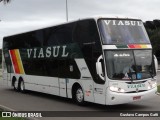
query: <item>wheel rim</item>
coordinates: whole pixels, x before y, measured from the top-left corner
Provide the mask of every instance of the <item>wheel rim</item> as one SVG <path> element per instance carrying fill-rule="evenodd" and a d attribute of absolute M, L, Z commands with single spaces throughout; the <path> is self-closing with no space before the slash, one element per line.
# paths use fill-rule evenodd
<path fill-rule="evenodd" d="M 82 89 L 80 87 L 76 92 L 76 97 L 78 102 L 82 102 L 83 100 L 84 95 Z"/>
<path fill-rule="evenodd" d="M 20 85 L 21 91 L 24 91 L 24 82 L 22 80 Z"/>

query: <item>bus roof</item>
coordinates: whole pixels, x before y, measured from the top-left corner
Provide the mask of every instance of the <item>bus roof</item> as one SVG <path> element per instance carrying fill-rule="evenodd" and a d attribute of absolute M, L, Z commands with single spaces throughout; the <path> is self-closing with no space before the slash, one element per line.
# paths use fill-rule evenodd
<path fill-rule="evenodd" d="M 96 19 L 105 18 L 111 18 L 114 19 L 112 18 L 119 19 L 140 19 L 138 18 L 129 16 L 119 15 L 115 15 L 109 14 L 107 15 L 97 15 L 89 17 L 90 18 Z M 82 18 L 85 19 L 87 18 Z"/>
<path fill-rule="evenodd" d="M 24 31 L 20 33 L 14 33 L 10 35 L 6 36 L 3 36 L 5 37 L 3 38 L 12 36 L 26 33 L 38 30 L 44 29 L 50 27 L 52 27 L 60 25 L 64 25 L 65 24 L 74 22 L 82 20 L 92 19 L 97 20 L 103 18 L 101 19 L 106 18 L 108 18 L 115 19 L 113 18 L 118 19 L 137 19 L 138 21 L 138 18 L 133 17 L 131 17 L 127 16 L 129 17 L 122 15 L 113 15 L 110 14 L 106 15 L 96 15 L 88 17 L 86 17 L 82 18 L 84 17 L 77 19 L 66 22 L 59 23 L 57 24 L 53 24 L 49 26 L 50 25 L 46 26 L 45 26 L 41 28 L 36 28 L 28 31 Z"/>

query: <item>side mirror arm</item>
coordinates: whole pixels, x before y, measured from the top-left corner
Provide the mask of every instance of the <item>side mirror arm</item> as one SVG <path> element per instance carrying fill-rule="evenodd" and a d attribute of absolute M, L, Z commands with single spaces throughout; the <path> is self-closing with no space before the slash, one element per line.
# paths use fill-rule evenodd
<path fill-rule="evenodd" d="M 154 56 L 154 63 L 156 71 L 157 74 L 158 68 L 158 61 L 155 55 Z"/>
<path fill-rule="evenodd" d="M 103 58 L 102 59 L 102 54 L 97 60 L 96 65 L 96 69 L 97 73 L 102 80 L 106 80 L 104 78 L 104 74 L 102 68 L 102 63 L 100 62 Z"/>

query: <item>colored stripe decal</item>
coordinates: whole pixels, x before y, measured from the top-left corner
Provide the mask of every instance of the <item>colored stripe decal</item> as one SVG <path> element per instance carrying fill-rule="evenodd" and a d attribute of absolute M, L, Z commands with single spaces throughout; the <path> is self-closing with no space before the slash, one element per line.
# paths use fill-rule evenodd
<path fill-rule="evenodd" d="M 152 46 L 147 44 L 130 44 L 128 45 L 103 45 L 103 49 L 139 49 L 152 48 Z"/>
<path fill-rule="evenodd" d="M 13 63 L 15 73 L 20 74 L 24 74 L 24 71 L 22 63 L 20 56 L 19 50 L 17 49 L 13 49 L 15 50 L 10 50 L 10 55 L 12 59 L 12 65 Z"/>
<path fill-rule="evenodd" d="M 130 44 L 132 45 L 128 45 L 129 48 L 135 48 L 134 45 Z"/>
<path fill-rule="evenodd" d="M 142 45 L 132 44 L 127 46 L 130 48 L 151 48 L 151 45 Z"/>
<path fill-rule="evenodd" d="M 148 48 L 147 45 L 141 45 L 142 48 Z"/>
<path fill-rule="evenodd" d="M 128 46 L 126 45 L 116 45 L 117 48 L 128 48 Z"/>
<path fill-rule="evenodd" d="M 13 64 L 15 71 L 15 73 L 20 73 L 20 71 L 18 65 L 17 59 L 15 53 L 15 51 L 14 50 L 10 50 L 11 55 Z"/>
<path fill-rule="evenodd" d="M 19 50 L 17 49 L 16 48 L 15 52 L 18 64 L 20 72 L 20 74 L 24 74 L 24 71 L 22 63 L 20 57 Z"/>
<path fill-rule="evenodd" d="M 135 45 L 134 44 L 135 48 L 141 48 L 141 45 Z"/>

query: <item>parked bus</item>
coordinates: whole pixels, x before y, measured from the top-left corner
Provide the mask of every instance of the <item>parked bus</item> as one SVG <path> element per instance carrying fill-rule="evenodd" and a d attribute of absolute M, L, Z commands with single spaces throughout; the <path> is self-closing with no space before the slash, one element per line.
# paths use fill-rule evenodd
<path fill-rule="evenodd" d="M 6 37 L 3 40 L 3 80 L 7 81 L 8 85 L 13 87 L 17 91 L 23 92 L 26 90 L 36 91 L 59 96 L 74 99 L 78 104 L 82 104 L 86 101 L 106 105 L 111 105 L 127 103 L 151 98 L 156 95 L 157 88 L 156 75 L 156 67 L 155 69 L 156 60 L 153 56 L 152 51 L 152 47 L 142 21 L 138 19 L 123 17 L 104 17 L 96 17 L 83 19 L 41 29 L 18 34 Z"/>

